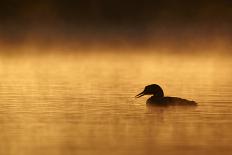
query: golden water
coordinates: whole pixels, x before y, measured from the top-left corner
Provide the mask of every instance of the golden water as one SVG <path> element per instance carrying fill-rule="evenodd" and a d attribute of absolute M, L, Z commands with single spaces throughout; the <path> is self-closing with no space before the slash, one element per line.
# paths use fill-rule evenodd
<path fill-rule="evenodd" d="M 2 54 L 0 61 L 0 154 L 5 155 L 52 155 L 76 154 L 81 155 L 106 155 L 110 154 L 114 155 L 171 154 L 232 154 L 232 149 L 232 59 L 229 55 L 225 56 L 215 55 L 211 56 L 200 54 L 190 55 L 158 54 L 125 54 L 121 53 L 115 54 L 65 54 L 61 54 L 8 56 Z M 135 95 L 143 90 L 144 86 L 153 83 L 161 84 L 167 96 L 176 96 L 197 101 L 199 105 L 195 107 L 162 107 L 146 106 L 146 97 L 134 99 Z"/>

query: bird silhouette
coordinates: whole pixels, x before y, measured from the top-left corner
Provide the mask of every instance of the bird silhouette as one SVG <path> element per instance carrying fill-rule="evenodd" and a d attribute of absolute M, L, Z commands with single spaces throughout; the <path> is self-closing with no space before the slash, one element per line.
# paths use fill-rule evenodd
<path fill-rule="evenodd" d="M 151 84 L 151 85 L 146 86 L 142 92 L 135 96 L 137 98 L 141 97 L 145 95 L 152 95 L 147 101 L 146 103 L 148 104 L 163 105 L 196 105 L 198 104 L 194 101 L 192 101 L 185 99 L 184 99 L 177 97 L 172 97 L 164 96 L 164 93 L 162 89 L 159 85 L 155 84 Z"/>

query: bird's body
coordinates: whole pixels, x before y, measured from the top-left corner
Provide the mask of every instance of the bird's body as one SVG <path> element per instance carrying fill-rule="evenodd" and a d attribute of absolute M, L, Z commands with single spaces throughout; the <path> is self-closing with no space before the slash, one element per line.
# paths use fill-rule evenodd
<path fill-rule="evenodd" d="M 152 97 L 149 98 L 146 103 L 148 104 L 163 105 L 196 105 L 198 104 L 194 101 L 191 101 L 177 97 L 167 97 L 157 98 L 152 96 Z"/>
<path fill-rule="evenodd" d="M 196 105 L 198 104 L 194 101 L 191 101 L 177 97 L 165 97 L 162 89 L 159 85 L 155 84 L 153 84 L 145 87 L 144 91 L 137 95 L 135 96 L 138 98 L 145 95 L 153 95 L 148 99 L 146 103 L 148 104 L 161 105 L 192 105 Z"/>

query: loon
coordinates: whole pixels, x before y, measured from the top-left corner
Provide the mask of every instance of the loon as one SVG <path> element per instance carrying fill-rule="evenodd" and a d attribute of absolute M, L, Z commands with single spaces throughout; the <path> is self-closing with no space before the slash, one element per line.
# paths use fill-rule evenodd
<path fill-rule="evenodd" d="M 191 101 L 184 99 L 176 97 L 165 97 L 162 89 L 159 85 L 155 84 L 151 84 L 151 85 L 146 86 L 142 92 L 135 96 L 137 98 L 141 97 L 145 95 L 153 95 L 148 99 L 146 103 L 148 104 L 161 105 L 196 105 L 198 104 L 194 101 Z"/>

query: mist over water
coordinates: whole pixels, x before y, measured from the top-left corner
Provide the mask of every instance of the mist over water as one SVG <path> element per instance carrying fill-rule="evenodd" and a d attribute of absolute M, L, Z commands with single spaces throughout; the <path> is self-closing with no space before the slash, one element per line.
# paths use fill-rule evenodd
<path fill-rule="evenodd" d="M 119 154 L 205 154 L 231 154 L 232 136 L 231 132 L 232 108 L 231 62 L 232 57 L 228 54 L 198 54 L 185 54 L 150 52 L 144 50 L 139 52 L 119 52 L 115 51 L 95 52 L 46 52 L 48 54 L 40 54 L 36 53 L 15 55 L 1 55 L 0 62 L 0 113 L 1 133 L 0 154 L 17 154 L 21 155 L 30 154 Z M 147 98 L 134 99 L 134 96 L 142 90 L 146 84 L 157 83 L 163 87 L 165 95 L 180 97 L 198 102 L 198 107 L 161 107 L 149 106 L 145 104 Z"/>
<path fill-rule="evenodd" d="M 0 145 L 0 154 L 7 155 L 61 155 L 65 154 L 92 155 L 145 155 L 149 154 L 174 155 L 203 155 L 207 154 L 218 155 L 230 155 L 232 151 L 232 69 L 232 57 L 231 53 L 232 45 L 232 15 L 231 2 L 227 0 L 179 0 L 175 1 L 161 0 L 145 0 L 141 1 L 131 0 L 100 0 L 96 1 L 90 0 L 66 1 L 53 0 L 27 1 L 1 0 L 0 5 Z M 134 96 L 143 90 L 145 86 L 154 83 L 158 84 L 163 88 L 165 96 L 171 96 L 196 101 L 199 106 L 151 106 L 145 104 L 148 96 L 135 100 Z"/>

